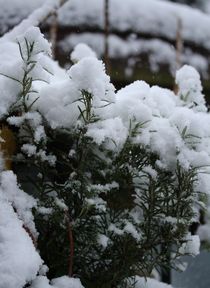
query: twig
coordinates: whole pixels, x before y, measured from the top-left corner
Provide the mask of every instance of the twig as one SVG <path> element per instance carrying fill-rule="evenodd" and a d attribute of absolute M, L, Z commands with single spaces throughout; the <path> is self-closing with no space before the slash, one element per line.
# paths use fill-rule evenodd
<path fill-rule="evenodd" d="M 72 277 L 73 273 L 73 266 L 74 250 L 74 242 L 72 228 L 72 223 L 70 218 L 69 211 L 67 210 L 65 210 L 65 213 L 67 225 L 68 230 L 69 246 L 69 258 L 68 275 L 70 277 Z"/>
<path fill-rule="evenodd" d="M 26 227 L 24 223 L 23 226 L 23 227 L 26 232 L 32 240 L 33 243 L 35 248 L 37 248 L 37 239 L 36 238 L 31 231 L 27 226 Z"/>

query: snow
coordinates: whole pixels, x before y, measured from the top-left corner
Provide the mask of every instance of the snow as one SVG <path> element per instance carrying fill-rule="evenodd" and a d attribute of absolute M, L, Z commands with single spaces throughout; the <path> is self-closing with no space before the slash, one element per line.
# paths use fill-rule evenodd
<path fill-rule="evenodd" d="M 124 224 L 123 222 L 124 227 L 122 229 L 118 228 L 115 224 L 111 223 L 108 230 L 111 232 L 112 232 L 117 235 L 129 234 L 135 239 L 138 241 L 140 240 L 141 236 L 132 223 L 128 221 L 127 220 Z"/>
<path fill-rule="evenodd" d="M 68 207 L 67 206 L 64 202 L 65 201 L 58 199 L 56 196 L 55 199 L 55 203 L 57 206 L 58 207 L 62 210 L 64 211 L 68 211 Z"/>
<path fill-rule="evenodd" d="M 186 237 L 186 240 L 187 242 L 183 244 L 182 245 L 179 250 L 180 254 L 185 255 L 185 254 L 189 255 L 196 256 L 200 253 L 200 239 L 198 235 L 192 235 L 188 234 Z"/>
<path fill-rule="evenodd" d="M 34 128 L 38 126 L 42 123 L 42 119 L 40 114 L 38 112 L 34 111 L 35 112 L 29 112 L 17 117 L 18 116 L 14 116 L 8 117 L 8 121 L 10 125 L 15 125 L 13 126 L 19 127 L 23 124 L 25 120 L 29 121 L 32 127 L 34 127 Z"/>
<path fill-rule="evenodd" d="M 92 190 L 96 189 L 98 191 L 102 191 L 100 192 L 106 193 L 112 189 L 116 189 L 119 188 L 119 184 L 115 182 L 111 182 L 113 183 L 108 183 L 104 185 L 100 184 L 94 184 L 90 186 Z"/>
<path fill-rule="evenodd" d="M 11 205 L 8 201 L 0 199 L 0 204 L 0 280 L 0 288 L 22 288 L 29 281 L 33 280 L 36 276 L 39 269 L 42 264 L 42 261 L 37 251 L 36 251 L 31 239 L 27 233 L 23 228 L 23 222 L 19 220 Z M 2 186 L 0 192 L 2 195 Z"/>
<path fill-rule="evenodd" d="M 176 77 L 176 82 L 179 87 L 179 94 L 180 98 L 183 97 L 185 98 L 185 102 L 188 103 L 196 105 L 196 109 L 205 112 L 207 109 L 205 105 L 204 95 L 202 93 L 202 87 L 201 83 L 200 76 L 196 70 L 189 66 L 185 65 L 177 72 Z"/>
<path fill-rule="evenodd" d="M 128 233 L 126 234 L 131 234 L 133 238 L 137 240 L 138 241 L 139 241 L 141 237 L 133 224 L 128 221 L 125 223 L 124 232 Z"/>
<path fill-rule="evenodd" d="M 116 117 L 116 118 L 104 120 L 105 121 L 100 121 L 97 123 L 90 124 L 87 132 L 86 135 L 90 137 L 99 145 L 105 142 L 106 142 L 106 147 L 110 150 L 118 150 L 122 148 L 128 136 L 128 132 L 124 125 L 123 124 L 122 120 L 118 117 Z M 113 141 L 112 139 L 114 139 L 114 143 Z"/>
<path fill-rule="evenodd" d="M 146 173 L 151 176 L 151 178 L 155 180 L 157 177 L 157 171 L 155 171 L 150 165 L 145 167 L 144 167 L 143 171 L 145 172 L 143 173 Z"/>
<path fill-rule="evenodd" d="M 45 140 L 46 139 L 46 135 L 44 129 L 44 127 L 40 125 L 40 126 L 37 127 L 34 134 L 34 138 L 36 143 L 38 143 L 42 140 Z"/>
<path fill-rule="evenodd" d="M 46 151 L 45 151 L 41 149 L 37 152 L 36 156 L 38 156 L 41 160 L 41 161 L 45 162 L 46 161 L 51 165 L 49 166 L 54 166 L 56 162 L 56 157 L 53 155 L 47 155 Z"/>
<path fill-rule="evenodd" d="M 94 53 L 92 49 L 90 49 L 87 45 L 83 43 L 79 43 L 74 49 L 71 54 L 71 60 L 75 63 L 79 61 L 83 58 L 87 57 L 91 57 L 96 58 L 96 56 L 95 51 Z"/>
<path fill-rule="evenodd" d="M 27 27 L 27 29 L 24 33 L 19 35 L 17 34 L 14 39 L 10 39 L 6 37 L 0 39 L 0 51 L 2 52 L 0 56 L 0 82 L 2 89 L 2 94 L 1 101 L 3 102 L 0 110 L 0 114 L 1 118 L 4 114 L 6 114 L 11 104 L 17 103 L 19 95 L 21 92 L 24 75 L 25 72 L 28 71 L 28 78 L 31 77 L 33 82 L 32 84 L 31 91 L 37 91 L 37 86 L 41 87 L 40 81 L 45 82 L 50 81 L 50 74 L 46 70 L 45 64 L 48 58 L 47 56 L 50 52 L 50 45 L 43 36 L 40 32 L 39 28 L 35 27 Z M 33 48 L 30 54 L 31 55 L 27 55 L 27 45 L 33 45 Z M 28 100 L 30 101 L 31 97 L 36 97 L 36 92 L 31 92 Z M 7 81 L 11 81 L 11 78 L 15 80 L 9 86 Z M 35 81 L 37 83 L 35 89 L 34 85 Z M 26 43 L 25 38 L 28 39 Z M 37 65 L 33 66 L 35 62 Z"/>
<path fill-rule="evenodd" d="M 104 106 L 104 104 L 108 104 L 103 101 L 107 101 L 110 103 L 114 101 L 114 86 L 110 82 L 110 77 L 105 74 L 105 67 L 102 61 L 97 60 L 96 58 L 90 57 L 86 57 L 81 59 L 78 63 L 71 67 L 68 73 L 70 77 L 79 91 L 87 91 L 93 95 L 93 99 L 92 104 L 95 109 L 95 107 L 99 108 Z M 92 68 L 87 72 L 88 67 Z"/>
<path fill-rule="evenodd" d="M 36 207 L 37 203 L 35 199 L 31 196 L 26 193 L 19 188 L 17 182 L 17 178 L 15 174 L 11 171 L 5 171 L 1 173 L 0 178 L 1 185 L 0 188 L 0 193 L 1 199 L 3 199 L 12 205 L 12 206 L 15 210 L 19 218 L 23 221 L 24 225 L 28 228 L 35 238 L 38 235 L 34 224 L 34 218 L 32 212 L 32 208 Z"/>
<path fill-rule="evenodd" d="M 114 102 L 115 96 L 114 87 L 110 82 L 110 77 L 106 75 L 104 64 L 100 61 L 93 57 L 84 57 L 79 62 L 72 66 L 66 74 L 63 80 L 44 87 L 40 92 L 40 97 L 35 106 L 38 106 L 39 111 L 46 117 L 52 128 L 61 127 L 76 126 L 78 122 L 78 119 L 84 109 L 83 92 L 92 93 L 93 96 L 91 102 L 93 107 L 92 116 L 96 117 L 100 114 L 103 119 L 106 115 L 107 109 L 103 107 L 110 103 Z M 81 111 L 77 108 L 80 107 Z M 56 78 L 55 74 L 54 78 Z M 103 112 L 104 116 L 102 116 Z"/>
<path fill-rule="evenodd" d="M 104 248 L 106 248 L 110 239 L 105 235 L 101 234 L 99 235 L 98 236 L 98 244 L 100 245 Z"/>
<path fill-rule="evenodd" d="M 117 94 L 116 97 L 116 107 L 114 107 L 114 111 L 113 112 L 121 116 L 122 119 L 125 124 L 126 122 L 126 126 L 129 127 L 130 123 L 131 120 L 135 120 L 137 122 L 142 123 L 145 125 L 152 120 L 152 112 L 150 108 L 151 107 L 149 107 L 143 103 L 142 99 L 146 98 L 146 96 L 151 87 L 144 82 L 135 82 L 128 87 L 120 90 Z M 139 87 L 140 92 L 137 92 Z M 132 91 L 136 91 L 133 94 Z M 134 88 L 135 85 L 137 89 Z M 138 89 L 137 87 L 138 84 Z M 128 93 L 125 92 L 127 91 Z"/>
<path fill-rule="evenodd" d="M 65 276 L 52 280 L 53 287 L 54 285 L 55 287 L 56 288 L 84 288 L 81 284 L 80 280 L 75 278 L 70 278 L 66 276 Z"/>
<path fill-rule="evenodd" d="M 40 276 L 36 279 L 34 280 L 30 288 L 84 288 L 81 283 L 79 279 L 74 278 L 70 278 L 67 276 L 63 276 L 52 280 L 50 284 L 50 281 L 44 276 Z"/>
<path fill-rule="evenodd" d="M 31 288 L 52 288 L 52 287 L 49 283 L 49 281 L 46 276 L 38 276 L 32 283 Z"/>
<path fill-rule="evenodd" d="M 27 48 L 25 40 L 26 38 L 28 43 L 34 43 L 33 47 L 32 56 L 30 57 L 34 57 L 42 51 L 47 54 L 51 54 L 51 49 L 50 44 L 43 36 L 40 32 L 40 29 L 36 27 L 33 27 L 29 28 L 21 34 L 19 36 L 17 33 L 15 40 L 19 43 L 22 48 L 22 54 L 21 56 L 25 59 L 23 60 L 27 60 L 28 54 Z M 4 37 L 7 39 L 6 35 L 1 39 L 4 39 Z"/>
<path fill-rule="evenodd" d="M 37 151 L 37 147 L 35 145 L 29 144 L 23 144 L 21 148 L 22 151 L 30 157 L 30 156 L 35 155 Z"/>

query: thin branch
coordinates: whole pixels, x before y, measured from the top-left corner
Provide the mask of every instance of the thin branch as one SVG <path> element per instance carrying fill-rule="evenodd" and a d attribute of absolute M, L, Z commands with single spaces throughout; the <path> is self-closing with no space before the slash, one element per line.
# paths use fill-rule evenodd
<path fill-rule="evenodd" d="M 33 243 L 35 248 L 37 248 L 37 239 L 36 238 L 28 227 L 23 224 L 23 227 L 26 232 L 32 240 Z"/>
<path fill-rule="evenodd" d="M 72 277 L 73 273 L 73 266 L 74 250 L 74 242 L 72 228 L 72 223 L 70 218 L 69 211 L 67 210 L 65 210 L 66 221 L 67 223 L 68 232 L 69 246 L 69 258 L 68 273 L 69 277 Z"/>

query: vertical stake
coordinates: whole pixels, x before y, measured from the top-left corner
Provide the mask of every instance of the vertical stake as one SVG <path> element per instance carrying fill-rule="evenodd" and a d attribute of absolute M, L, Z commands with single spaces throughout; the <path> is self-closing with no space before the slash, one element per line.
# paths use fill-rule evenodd
<path fill-rule="evenodd" d="M 178 17 L 177 20 L 177 25 L 176 42 L 176 71 L 180 69 L 182 65 L 182 59 L 181 59 L 183 52 L 183 47 L 182 30 L 182 22 L 181 18 Z M 177 94 L 179 89 L 176 83 L 174 85 L 174 93 Z"/>
<path fill-rule="evenodd" d="M 58 26 L 58 16 L 57 11 L 54 11 L 53 15 L 52 13 L 52 23 L 50 29 L 50 40 L 51 44 L 52 58 L 55 59 L 56 57 L 56 53 L 57 47 L 56 49 L 57 43 Z"/>
<path fill-rule="evenodd" d="M 103 0 L 105 1 L 104 4 L 104 60 L 106 68 L 108 74 L 110 74 L 111 70 L 109 55 L 109 32 L 110 27 L 109 16 L 109 0 Z"/>

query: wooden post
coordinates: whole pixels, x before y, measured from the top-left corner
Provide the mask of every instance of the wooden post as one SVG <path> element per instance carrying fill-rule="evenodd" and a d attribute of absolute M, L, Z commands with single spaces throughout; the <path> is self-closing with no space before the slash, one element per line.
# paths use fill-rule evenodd
<path fill-rule="evenodd" d="M 182 65 L 182 59 L 181 59 L 183 52 L 183 47 L 182 30 L 182 22 L 181 18 L 178 17 L 177 20 L 177 25 L 176 42 L 176 71 L 180 69 Z M 178 87 L 176 83 L 175 82 L 174 89 L 174 93 L 177 94 L 178 94 L 179 87 Z"/>
<path fill-rule="evenodd" d="M 180 69 L 182 64 L 182 59 L 181 59 L 183 52 L 183 48 L 182 31 L 182 21 L 179 17 L 177 20 L 177 25 L 176 42 L 176 70 Z"/>
<path fill-rule="evenodd" d="M 111 69 L 109 55 L 109 32 L 110 27 L 109 16 L 109 0 L 103 0 L 105 1 L 104 4 L 104 61 L 106 66 L 106 70 L 109 75 L 111 71 Z"/>
<path fill-rule="evenodd" d="M 58 26 L 58 16 L 57 11 L 55 11 L 52 16 L 52 21 L 50 29 L 50 40 L 51 44 L 52 58 L 54 59 L 56 58 L 57 42 Z"/>

